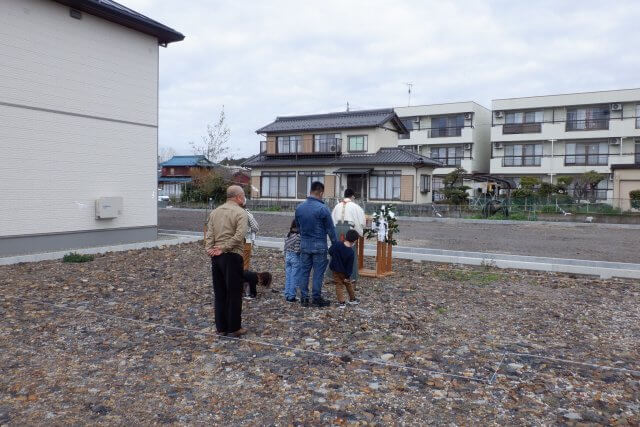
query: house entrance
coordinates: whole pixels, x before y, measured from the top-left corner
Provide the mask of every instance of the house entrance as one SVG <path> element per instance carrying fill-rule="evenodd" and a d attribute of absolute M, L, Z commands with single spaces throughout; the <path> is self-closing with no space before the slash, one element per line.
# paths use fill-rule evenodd
<path fill-rule="evenodd" d="M 348 174 L 347 177 L 347 188 L 354 190 L 356 199 L 361 200 L 366 200 L 367 194 L 367 175 L 363 174 Z"/>

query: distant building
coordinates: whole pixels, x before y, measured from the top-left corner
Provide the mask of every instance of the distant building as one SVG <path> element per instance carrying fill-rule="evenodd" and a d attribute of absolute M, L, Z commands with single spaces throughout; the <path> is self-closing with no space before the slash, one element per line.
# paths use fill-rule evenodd
<path fill-rule="evenodd" d="M 492 146 L 490 171 L 492 175 L 509 177 L 518 183 L 522 176 L 535 176 L 546 182 L 556 183 L 558 176 L 575 176 L 591 170 L 604 174 L 606 179 L 601 181 L 594 195 L 597 200 L 609 201 L 613 198 L 629 198 L 622 191 L 615 194 L 612 166 L 616 165 L 627 174 L 634 169 L 623 169 L 624 165 L 640 164 L 640 89 L 630 89 L 492 100 L 493 108 L 491 135 Z"/>
<path fill-rule="evenodd" d="M 186 184 L 192 183 L 194 170 L 203 169 L 211 169 L 220 166 L 210 161 L 203 155 L 189 155 L 187 156 L 174 156 L 170 159 L 160 164 L 160 174 L 158 178 L 158 194 L 162 196 L 166 196 L 179 198 L 182 194 Z"/>
<path fill-rule="evenodd" d="M 422 203 L 431 202 L 431 179 L 434 168 L 443 164 L 418 153 L 398 147 L 398 135 L 407 133 L 407 129 L 392 108 L 383 109 L 341 112 L 325 114 L 281 117 L 256 132 L 267 137 L 260 144 L 260 153 L 244 162 L 243 166 L 251 169 L 252 198 L 265 199 L 303 200 L 309 195 L 311 182 L 318 181 L 325 183 L 325 198 L 339 198 L 346 188 L 352 188 L 359 199 L 367 201 Z"/>
<path fill-rule="evenodd" d="M 0 3 L 0 24 L 3 33 L 0 45 L 0 156 L 5 165 L 0 172 L 2 201 L 0 205 L 0 256 L 151 240 L 157 238 L 157 196 L 158 78 L 159 46 L 182 40 L 183 34 L 110 0 L 5 0 Z"/>

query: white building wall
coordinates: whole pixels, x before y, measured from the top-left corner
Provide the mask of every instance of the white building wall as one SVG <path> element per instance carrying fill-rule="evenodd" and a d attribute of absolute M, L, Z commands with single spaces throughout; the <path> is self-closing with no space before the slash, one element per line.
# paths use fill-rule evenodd
<path fill-rule="evenodd" d="M 84 13 L 81 20 L 70 18 L 69 8 L 49 0 L 4 0 L 0 6 L 0 156 L 3 160 L 0 183 L 3 199 L 0 205 L 0 237 L 102 229 L 137 227 L 157 227 L 156 196 L 158 45 L 155 38 Z M 123 196 L 124 215 L 111 220 L 95 220 L 95 199 L 103 196 Z"/>

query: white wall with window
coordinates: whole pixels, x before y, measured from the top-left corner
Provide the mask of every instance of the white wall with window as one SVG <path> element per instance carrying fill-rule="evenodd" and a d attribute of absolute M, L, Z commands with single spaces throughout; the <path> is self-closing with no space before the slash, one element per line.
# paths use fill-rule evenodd
<path fill-rule="evenodd" d="M 261 177 L 261 197 L 268 198 L 296 198 L 296 174 L 295 170 L 290 172 L 262 172 Z"/>
<path fill-rule="evenodd" d="M 401 171 L 376 171 L 371 173 L 369 177 L 369 200 L 400 200 L 401 192 Z"/>

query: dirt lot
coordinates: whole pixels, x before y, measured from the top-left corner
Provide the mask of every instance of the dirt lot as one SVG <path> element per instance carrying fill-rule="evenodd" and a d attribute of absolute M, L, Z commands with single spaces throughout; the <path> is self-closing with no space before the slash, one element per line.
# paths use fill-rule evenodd
<path fill-rule="evenodd" d="M 498 224 L 483 224 L 460 221 L 452 223 L 436 222 L 421 222 L 401 220 L 398 241 L 400 245 L 442 249 L 476 251 L 525 255 L 621 262 L 640 263 L 640 253 L 637 246 L 640 241 L 640 229 L 613 228 L 587 224 L 573 227 L 562 224 L 542 224 L 531 222 L 514 225 Z M 201 231 L 206 217 L 204 211 L 159 209 L 158 214 L 159 228 L 164 229 Z M 288 229 L 292 218 L 288 216 L 256 213 L 256 218 L 261 226 L 260 236 L 283 236 Z"/>
<path fill-rule="evenodd" d="M 260 298 L 244 303 L 244 325 L 250 332 L 243 341 L 215 337 L 208 262 L 199 243 L 176 247 L 106 254 L 87 264 L 65 264 L 55 261 L 0 267 L 0 424 L 150 424 L 154 423 L 255 425 L 318 424 L 542 424 L 575 422 L 637 424 L 640 420 L 640 288 L 639 282 L 501 270 L 463 268 L 458 266 L 396 261 L 396 275 L 382 280 L 363 279 L 359 284 L 360 307 L 309 309 L 283 301 L 282 254 L 257 248 L 253 261 L 255 270 L 272 269 L 275 277 L 272 289 L 260 289 Z M 325 287 L 326 296 L 334 300 L 332 288 Z"/>

